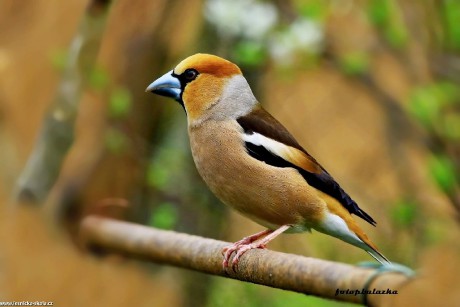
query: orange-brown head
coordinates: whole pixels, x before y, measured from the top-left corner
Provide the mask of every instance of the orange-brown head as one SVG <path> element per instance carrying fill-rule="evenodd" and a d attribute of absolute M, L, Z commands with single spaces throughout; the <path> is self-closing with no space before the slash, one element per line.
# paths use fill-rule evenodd
<path fill-rule="evenodd" d="M 170 97 L 182 104 L 187 114 L 189 124 L 195 125 L 207 119 L 211 118 L 215 119 L 233 117 L 248 111 L 257 103 L 251 91 L 238 66 L 227 60 L 210 54 L 195 54 L 185 59 L 181 62 L 172 70 L 150 84 L 146 90 L 162 96 Z"/>

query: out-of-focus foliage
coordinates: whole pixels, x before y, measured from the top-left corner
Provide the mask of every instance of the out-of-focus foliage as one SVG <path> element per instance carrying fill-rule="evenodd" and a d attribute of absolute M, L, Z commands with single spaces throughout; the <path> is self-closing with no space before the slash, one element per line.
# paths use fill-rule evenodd
<path fill-rule="evenodd" d="M 65 68 L 67 61 L 68 57 L 68 53 L 66 50 L 60 49 L 58 49 L 53 52 L 52 53 L 50 57 L 53 67 L 57 70 L 61 71 Z"/>
<path fill-rule="evenodd" d="M 452 111 L 455 111 L 455 107 L 460 105 L 460 90 L 456 84 L 450 82 L 443 81 L 434 83 L 417 87 L 412 90 L 410 101 L 410 111 L 419 121 L 429 129 L 433 129 L 446 136 L 450 133 L 448 127 L 444 127 L 444 116 L 452 115 Z"/>
<path fill-rule="evenodd" d="M 287 65 L 292 64 L 296 54 L 303 53 L 314 55 L 319 53 L 322 47 L 323 39 L 323 30 L 319 20 L 322 16 L 321 11 L 322 6 L 317 3 L 312 5 L 301 4 L 302 15 L 291 21 L 281 20 L 279 10 L 274 3 L 251 0 L 236 0 L 232 1 L 222 0 L 207 0 L 205 7 L 205 17 L 217 31 L 225 43 L 235 45 L 229 52 L 229 56 L 242 65 L 259 66 L 269 57 L 278 63 Z"/>
<path fill-rule="evenodd" d="M 369 54 L 362 52 L 348 52 L 343 55 L 340 59 L 340 63 L 342 70 L 346 73 L 351 75 L 364 73 L 368 71 L 369 63 Z"/>
<path fill-rule="evenodd" d="M 105 88 L 108 84 L 109 80 L 109 78 L 106 71 L 103 68 L 96 66 L 91 71 L 89 75 L 89 83 L 92 88 L 98 90 Z"/>
<path fill-rule="evenodd" d="M 282 307 L 286 306 L 293 307 L 316 306 L 320 307 L 353 306 L 357 305 L 330 301 L 318 298 L 276 289 L 271 289 L 263 288 L 253 284 L 247 283 L 243 283 L 233 280 L 226 280 L 214 277 L 213 280 L 213 286 L 211 290 L 211 294 L 207 306 L 212 307 L 241 306 L 259 306 Z M 240 295 L 235 295 L 236 292 Z"/>
<path fill-rule="evenodd" d="M 186 155 L 186 148 L 184 148 L 187 144 L 184 140 L 184 136 L 179 135 L 180 132 L 178 128 L 169 126 L 165 132 L 165 137 L 162 142 L 162 146 L 156 150 L 149 166 L 147 174 L 147 182 L 153 187 L 163 190 L 175 190 L 175 192 L 180 192 L 186 187 L 180 184 L 179 183 L 184 181 L 187 173 L 182 170 L 189 170 L 190 166 Z M 180 127 L 184 128 L 182 124 Z M 179 149 L 183 146 L 182 150 Z"/>
<path fill-rule="evenodd" d="M 405 46 L 408 40 L 408 34 L 404 22 L 401 9 L 400 9 L 398 1 L 394 0 L 370 0 L 368 7 L 368 14 L 369 18 L 377 27 L 383 31 L 384 36 L 393 47 L 401 48 Z"/>
<path fill-rule="evenodd" d="M 298 1 L 293 1 L 293 5 L 296 10 L 301 15 L 307 18 L 320 21 L 326 21 L 329 12 L 329 8 L 324 3 L 324 1 L 318 0 L 307 1 L 297 0 Z"/>
<path fill-rule="evenodd" d="M 405 228 L 410 228 L 414 223 L 418 217 L 417 203 L 410 201 L 400 201 L 396 203 L 392 209 L 392 218 L 396 225 Z"/>
<path fill-rule="evenodd" d="M 105 142 L 107 149 L 113 153 L 119 153 L 123 151 L 126 147 L 127 143 L 126 135 L 123 132 L 116 128 L 111 128 L 106 131 L 105 140 Z"/>
<path fill-rule="evenodd" d="M 432 176 L 434 180 L 441 189 L 447 193 L 453 192 L 456 186 L 458 186 L 457 178 L 457 174 L 455 171 L 455 166 L 451 160 L 447 156 L 432 156 L 429 162 L 429 168 Z"/>
<path fill-rule="evenodd" d="M 453 0 L 446 0 L 441 2 L 442 9 L 441 13 L 444 15 L 445 21 L 445 27 L 447 40 L 446 41 L 446 46 L 458 51 L 460 50 L 460 26 L 458 22 L 460 18 L 460 2 Z"/>
<path fill-rule="evenodd" d="M 234 56 L 236 60 L 239 60 L 249 66 L 258 66 L 263 64 L 266 60 L 267 55 L 266 54 L 266 50 L 260 44 L 250 41 L 244 41 L 235 46 Z"/>
<path fill-rule="evenodd" d="M 168 202 L 164 202 L 157 205 L 152 213 L 150 222 L 149 224 L 155 227 L 162 229 L 173 229 L 178 221 L 178 215 L 177 210 L 173 204 Z"/>
<path fill-rule="evenodd" d="M 119 88 L 115 89 L 111 94 L 109 101 L 109 116 L 116 118 L 122 117 L 127 115 L 131 108 L 132 104 L 132 100 L 130 92 L 125 88 Z"/>
<path fill-rule="evenodd" d="M 409 105 L 411 114 L 432 134 L 438 144 L 438 148 L 435 149 L 436 154 L 429 159 L 428 164 L 429 171 L 433 179 L 442 190 L 450 195 L 455 194 L 459 184 L 460 159 L 457 155 L 460 149 L 460 91 L 458 85 L 450 81 L 441 81 L 417 87 L 412 91 Z M 447 149 L 446 153 L 442 152 Z"/>

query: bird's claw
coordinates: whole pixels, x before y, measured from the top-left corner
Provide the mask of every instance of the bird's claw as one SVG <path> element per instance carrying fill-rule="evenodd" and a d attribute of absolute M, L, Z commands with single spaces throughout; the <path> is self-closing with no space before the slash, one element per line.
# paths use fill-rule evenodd
<path fill-rule="evenodd" d="M 222 252 L 224 257 L 222 265 L 225 271 L 227 271 L 231 259 L 231 266 L 233 271 L 236 272 L 237 270 L 239 261 L 242 255 L 248 251 L 256 248 L 265 249 L 267 244 L 262 244 L 254 242 L 255 243 L 248 243 L 244 244 L 239 242 L 237 242 L 230 246 L 224 248 Z M 231 257 L 234 252 L 236 252 L 232 259 Z"/>
<path fill-rule="evenodd" d="M 258 248 L 265 249 L 267 243 L 272 239 L 265 240 L 266 236 L 272 233 L 272 230 L 267 229 L 258 233 L 245 237 L 240 240 L 229 246 L 223 248 L 222 252 L 223 258 L 223 267 L 226 272 L 232 255 L 235 251 L 236 253 L 232 260 L 232 268 L 235 273 L 236 271 L 240 257 L 247 251 L 251 249 Z"/>

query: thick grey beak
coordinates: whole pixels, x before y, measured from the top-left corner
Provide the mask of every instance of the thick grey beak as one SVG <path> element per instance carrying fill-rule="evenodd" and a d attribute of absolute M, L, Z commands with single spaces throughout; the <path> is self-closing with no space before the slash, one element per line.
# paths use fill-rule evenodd
<path fill-rule="evenodd" d="M 173 76 L 173 72 L 172 70 L 167 73 L 153 82 L 147 87 L 145 91 L 154 93 L 163 96 L 169 97 L 175 99 L 176 101 L 180 101 L 181 90 L 181 86 L 180 82 L 177 78 Z"/>

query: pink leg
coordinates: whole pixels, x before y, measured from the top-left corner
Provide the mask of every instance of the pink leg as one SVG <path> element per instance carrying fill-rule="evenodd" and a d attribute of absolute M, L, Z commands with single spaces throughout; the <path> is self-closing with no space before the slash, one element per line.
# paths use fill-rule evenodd
<path fill-rule="evenodd" d="M 235 272 L 238 265 L 239 260 L 244 253 L 251 249 L 260 248 L 265 248 L 268 243 L 279 235 L 287 230 L 292 226 L 288 225 L 284 225 L 274 231 L 268 229 L 264 238 L 258 239 L 253 240 L 249 242 L 240 244 L 228 254 L 229 250 L 225 253 L 223 265 L 226 270 L 228 266 L 229 259 L 234 250 L 236 253 L 232 261 L 232 267 Z M 250 236 L 249 238 L 254 236 Z"/>
<path fill-rule="evenodd" d="M 234 243 L 230 246 L 225 247 L 222 251 L 224 257 L 223 264 L 223 268 L 227 268 L 231 256 L 233 252 L 237 251 L 241 246 L 244 246 L 253 242 L 273 232 L 272 231 L 272 230 L 267 229 L 267 230 L 262 231 L 252 235 L 245 237 L 241 240 L 238 241 Z"/>

